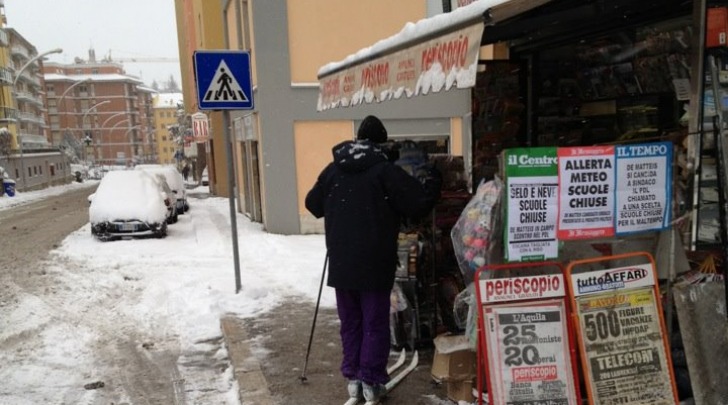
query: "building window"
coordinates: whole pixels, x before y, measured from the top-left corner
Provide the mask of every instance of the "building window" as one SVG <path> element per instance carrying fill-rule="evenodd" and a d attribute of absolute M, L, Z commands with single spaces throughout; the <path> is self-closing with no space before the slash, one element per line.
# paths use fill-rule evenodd
<path fill-rule="evenodd" d="M 28 176 L 31 177 L 32 177 L 32 167 L 28 167 Z"/>
<path fill-rule="evenodd" d="M 96 68 L 95 68 L 93 69 L 92 70 L 92 74 L 98 74 L 99 72 L 100 71 Z"/>
<path fill-rule="evenodd" d="M 168 148 L 167 147 L 163 147 L 163 152 L 166 153 L 168 152 Z"/>
<path fill-rule="evenodd" d="M 19 178 L 20 176 L 19 171 L 16 167 L 15 172 L 15 178 Z"/>
<path fill-rule="evenodd" d="M 159 125 L 160 129 L 165 129 L 165 124 L 161 124 Z"/>
<path fill-rule="evenodd" d="M 162 141 L 166 141 L 167 139 L 167 137 L 165 136 L 163 136 L 161 137 Z"/>
<path fill-rule="evenodd" d="M 46 86 L 47 92 L 51 93 L 55 92 L 54 87 L 55 86 L 51 84 Z"/>
<path fill-rule="evenodd" d="M 39 174 L 42 175 L 43 174 L 42 170 L 42 166 L 39 166 Z"/>

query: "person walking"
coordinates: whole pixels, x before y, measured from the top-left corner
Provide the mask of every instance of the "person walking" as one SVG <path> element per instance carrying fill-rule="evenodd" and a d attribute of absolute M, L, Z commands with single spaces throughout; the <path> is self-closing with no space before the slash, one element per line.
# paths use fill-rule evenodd
<path fill-rule="evenodd" d="M 341 142 L 333 148 L 333 161 L 324 168 L 305 200 L 305 207 L 317 218 L 324 217 L 325 235 L 329 263 L 328 286 L 335 288 L 343 355 L 340 371 L 348 381 L 347 389 L 351 397 L 364 398 L 369 401 L 377 401 L 384 393 L 384 385 L 389 379 L 386 369 L 390 350 L 390 331 L 389 327 L 390 293 L 393 287 L 397 262 L 398 236 L 402 219 L 423 217 L 430 212 L 440 195 L 441 177 L 433 168 L 428 178 L 421 182 L 390 161 L 380 145 L 387 141 L 387 130 L 377 117 L 369 115 L 363 120 L 357 132 L 357 140 Z"/>
<path fill-rule="evenodd" d="M 190 171 L 190 167 L 188 163 L 185 163 L 185 164 L 182 170 L 182 174 L 185 182 L 186 180 L 187 182 Z"/>

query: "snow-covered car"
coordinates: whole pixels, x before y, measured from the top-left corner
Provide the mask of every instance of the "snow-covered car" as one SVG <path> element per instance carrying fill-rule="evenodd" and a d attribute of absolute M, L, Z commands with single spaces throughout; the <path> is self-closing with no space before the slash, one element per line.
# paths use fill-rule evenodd
<path fill-rule="evenodd" d="M 170 201 L 168 202 L 176 201 L 176 194 L 170 187 L 163 173 L 152 172 L 147 174 L 152 175 L 157 182 L 160 188 L 163 192 L 165 196 L 165 201 Z M 178 216 L 179 212 L 176 204 L 172 203 L 166 204 L 168 209 L 167 222 L 168 224 L 172 224 L 178 222 Z"/>
<path fill-rule="evenodd" d="M 89 218 L 91 225 L 91 233 L 102 241 L 112 240 L 125 237 L 152 236 L 162 238 L 167 235 L 167 228 L 168 206 L 172 203 L 165 194 L 156 180 L 149 174 L 142 171 L 111 171 L 104 176 L 90 201 Z"/>
<path fill-rule="evenodd" d="M 135 170 L 142 170 L 154 174 L 158 173 L 164 175 L 168 185 L 176 195 L 176 203 L 177 213 L 181 215 L 190 208 L 189 207 L 186 197 L 186 190 L 184 180 L 181 174 L 174 166 L 166 165 L 143 164 L 135 166 Z"/>

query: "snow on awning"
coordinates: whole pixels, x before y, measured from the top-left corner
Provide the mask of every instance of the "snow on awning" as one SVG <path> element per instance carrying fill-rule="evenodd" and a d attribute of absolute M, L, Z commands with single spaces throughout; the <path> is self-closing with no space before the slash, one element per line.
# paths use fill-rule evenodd
<path fill-rule="evenodd" d="M 458 88 L 474 87 L 477 69 L 478 56 L 485 24 L 493 24 L 546 3 L 551 0 L 479 0 L 449 13 L 441 14 L 412 23 L 407 23 L 399 33 L 380 41 L 349 56 L 343 60 L 325 65 L 318 71 L 319 87 L 318 111 L 401 98 L 402 94 L 409 97 Z"/>

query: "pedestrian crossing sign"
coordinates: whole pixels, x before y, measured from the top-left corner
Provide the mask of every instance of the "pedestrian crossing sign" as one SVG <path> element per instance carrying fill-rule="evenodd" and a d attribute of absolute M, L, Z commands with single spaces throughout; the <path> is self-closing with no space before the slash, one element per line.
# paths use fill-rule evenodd
<path fill-rule="evenodd" d="M 198 102 L 198 109 L 203 110 L 245 110 L 254 108 L 253 98 L 250 56 L 249 52 L 241 51 L 195 51 L 194 56 L 194 61 Z"/>

